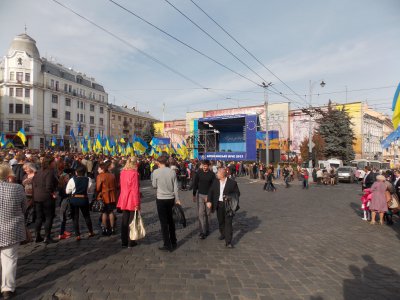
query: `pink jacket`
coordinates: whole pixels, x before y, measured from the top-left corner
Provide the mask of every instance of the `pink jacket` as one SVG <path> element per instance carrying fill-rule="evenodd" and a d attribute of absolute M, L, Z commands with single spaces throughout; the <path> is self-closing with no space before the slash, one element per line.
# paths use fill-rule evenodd
<path fill-rule="evenodd" d="M 140 196 L 139 175 L 137 170 L 123 170 L 120 174 L 120 194 L 118 203 L 117 207 L 123 210 L 133 211 L 136 210 L 140 210 Z"/>

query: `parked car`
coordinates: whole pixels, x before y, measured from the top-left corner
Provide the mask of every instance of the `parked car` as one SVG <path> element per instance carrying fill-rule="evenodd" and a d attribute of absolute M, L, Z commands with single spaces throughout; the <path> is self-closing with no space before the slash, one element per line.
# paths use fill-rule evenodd
<path fill-rule="evenodd" d="M 355 181 L 355 170 L 353 167 L 349 166 L 342 166 L 344 167 L 339 167 L 337 170 L 338 182 L 343 181 L 347 182 L 352 183 Z"/>

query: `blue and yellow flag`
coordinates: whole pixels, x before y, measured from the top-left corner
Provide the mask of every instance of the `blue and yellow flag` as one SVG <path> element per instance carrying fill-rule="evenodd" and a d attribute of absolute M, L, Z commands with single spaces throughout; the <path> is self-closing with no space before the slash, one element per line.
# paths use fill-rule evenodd
<path fill-rule="evenodd" d="M 6 143 L 4 133 L 1 133 L 0 140 L 0 147 L 6 146 L 5 145 Z"/>
<path fill-rule="evenodd" d="M 53 135 L 51 143 L 52 148 L 53 146 L 54 148 L 57 144 L 57 141 L 55 137 Z"/>
<path fill-rule="evenodd" d="M 23 128 L 21 128 L 16 135 L 20 138 L 24 145 L 25 145 L 25 144 L 27 140 L 25 132 Z"/>
<path fill-rule="evenodd" d="M 133 144 L 134 150 L 142 154 L 145 152 L 148 147 L 147 143 L 141 138 L 135 135 L 133 138 Z"/>
<path fill-rule="evenodd" d="M 393 113 L 392 120 L 395 131 L 396 130 L 400 122 L 400 83 L 399 83 L 393 99 L 392 108 Z"/>
<path fill-rule="evenodd" d="M 7 149 L 12 148 L 14 148 L 14 145 L 12 141 L 8 139 L 7 142 L 6 142 L 4 147 Z"/>

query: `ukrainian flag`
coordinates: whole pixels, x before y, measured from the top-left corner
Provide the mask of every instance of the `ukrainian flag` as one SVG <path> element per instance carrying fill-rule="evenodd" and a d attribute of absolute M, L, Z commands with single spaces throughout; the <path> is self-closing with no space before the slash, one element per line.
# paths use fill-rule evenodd
<path fill-rule="evenodd" d="M 5 138 L 4 133 L 2 133 L 0 139 L 0 147 L 6 146 L 5 145 L 6 141 L 5 143 Z"/>
<path fill-rule="evenodd" d="M 400 83 L 399 83 L 393 99 L 392 108 L 393 113 L 392 120 L 395 131 L 396 130 L 400 122 Z"/>
<path fill-rule="evenodd" d="M 141 138 L 136 136 L 134 136 L 133 139 L 133 144 L 134 150 L 142 154 L 143 153 L 145 152 L 148 147 L 147 143 Z"/>
<path fill-rule="evenodd" d="M 6 149 L 10 148 L 14 148 L 14 145 L 12 141 L 8 139 L 6 143 L 5 142 L 5 147 Z"/>
<path fill-rule="evenodd" d="M 20 137 L 20 138 L 24 145 L 25 145 L 25 144 L 27 140 L 25 132 L 23 128 L 21 128 L 16 135 L 19 137 Z"/>
<path fill-rule="evenodd" d="M 51 143 L 52 148 L 53 146 L 54 148 L 57 144 L 57 141 L 55 137 L 53 135 Z"/>

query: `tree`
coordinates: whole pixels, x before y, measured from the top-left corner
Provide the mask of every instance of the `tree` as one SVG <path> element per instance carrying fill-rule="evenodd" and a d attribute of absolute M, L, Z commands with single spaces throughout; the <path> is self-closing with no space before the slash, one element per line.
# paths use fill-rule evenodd
<path fill-rule="evenodd" d="M 317 121 L 319 127 L 317 131 L 325 141 L 325 145 L 324 154 L 326 158 L 336 157 L 344 161 L 342 162 L 348 162 L 354 159 L 355 155 L 353 147 L 355 138 L 352 126 L 351 118 L 344 108 L 340 109 L 333 108 L 331 101 L 329 101 L 327 111 L 320 110 L 321 117 Z"/>
<path fill-rule="evenodd" d="M 315 145 L 312 150 L 312 159 L 315 161 L 321 160 L 325 158 L 325 142 L 321 135 L 319 133 L 315 132 L 312 138 L 312 141 Z M 309 161 L 309 139 L 305 138 L 301 144 L 300 146 L 300 150 L 303 163 Z"/>

